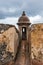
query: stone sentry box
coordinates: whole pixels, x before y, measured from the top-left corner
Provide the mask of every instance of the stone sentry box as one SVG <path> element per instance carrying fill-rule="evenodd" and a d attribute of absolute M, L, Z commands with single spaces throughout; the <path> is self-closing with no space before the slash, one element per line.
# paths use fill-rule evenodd
<path fill-rule="evenodd" d="M 23 13 L 21 17 L 19 18 L 18 23 L 17 22 L 18 27 L 21 37 L 23 40 L 27 40 L 28 38 L 28 31 L 30 27 L 29 27 L 31 23 L 30 22 L 30 21 L 26 15 L 24 10 Z"/>

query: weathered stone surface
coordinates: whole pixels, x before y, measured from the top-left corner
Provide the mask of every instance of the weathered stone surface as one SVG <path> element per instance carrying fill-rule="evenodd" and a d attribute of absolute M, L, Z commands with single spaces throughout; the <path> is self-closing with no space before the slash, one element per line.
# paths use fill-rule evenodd
<path fill-rule="evenodd" d="M 0 49 L 1 52 L 0 54 L 3 53 L 3 55 L 1 57 L 3 60 L 2 61 L 5 62 L 5 63 L 13 59 L 12 59 L 15 58 L 15 56 L 17 52 L 18 46 L 19 45 L 19 33 L 18 33 L 18 30 L 15 28 L 15 26 L 11 25 L 0 24 L 0 46 L 5 46 L 6 43 L 6 47 L 5 47 L 5 50 L 3 51 L 4 48 L 3 47 L 1 47 L 1 49 Z M 2 49 L 2 51 L 1 50 Z M 4 45 L 3 45 L 4 44 Z M 13 57 L 13 58 L 12 57 Z M 5 58 L 6 58 L 6 59 Z M 1 59 L 0 60 L 1 60 Z"/>
<path fill-rule="evenodd" d="M 41 60 L 42 62 L 43 60 L 43 24 L 33 24 L 31 28 L 31 39 L 32 51 L 32 58 L 36 58 Z"/>
<path fill-rule="evenodd" d="M 19 50 L 17 57 L 15 61 L 15 65 L 31 65 L 29 54 L 29 49 L 28 51 L 29 47 L 29 46 L 26 40 L 24 41 L 23 39 L 20 45 Z"/>
<path fill-rule="evenodd" d="M 32 65 L 43 65 L 43 62 L 41 62 L 35 59 L 32 60 Z"/>

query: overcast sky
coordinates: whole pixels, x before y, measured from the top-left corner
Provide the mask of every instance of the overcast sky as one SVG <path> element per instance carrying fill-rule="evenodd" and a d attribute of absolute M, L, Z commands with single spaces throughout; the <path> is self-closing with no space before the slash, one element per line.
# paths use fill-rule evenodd
<path fill-rule="evenodd" d="M 22 11 L 26 11 L 27 16 L 29 17 L 31 22 L 34 23 L 40 22 L 38 23 L 42 22 L 43 24 L 43 0 L 0 0 L 0 24 L 1 22 L 4 23 L 2 22 L 7 23 L 15 24 L 15 21 L 16 23 L 18 19 L 22 13 Z M 10 21 L 11 21 L 11 22 L 10 23 Z"/>

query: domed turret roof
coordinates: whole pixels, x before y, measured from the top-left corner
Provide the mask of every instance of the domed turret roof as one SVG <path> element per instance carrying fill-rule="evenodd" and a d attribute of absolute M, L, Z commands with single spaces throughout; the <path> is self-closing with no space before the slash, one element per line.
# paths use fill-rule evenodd
<path fill-rule="evenodd" d="M 25 11 L 23 11 L 22 16 L 19 18 L 18 23 L 30 23 L 30 21 L 28 17 L 26 16 Z"/>

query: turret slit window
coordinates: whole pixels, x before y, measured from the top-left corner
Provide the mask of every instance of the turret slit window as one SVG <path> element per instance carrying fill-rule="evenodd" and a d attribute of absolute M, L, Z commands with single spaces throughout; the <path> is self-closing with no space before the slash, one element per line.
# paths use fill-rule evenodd
<path fill-rule="evenodd" d="M 22 40 L 26 40 L 26 27 L 22 27 Z"/>

